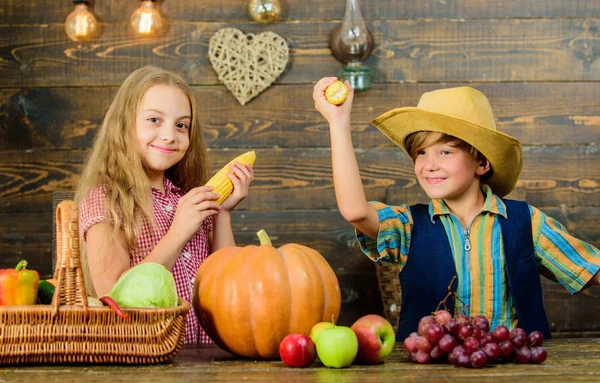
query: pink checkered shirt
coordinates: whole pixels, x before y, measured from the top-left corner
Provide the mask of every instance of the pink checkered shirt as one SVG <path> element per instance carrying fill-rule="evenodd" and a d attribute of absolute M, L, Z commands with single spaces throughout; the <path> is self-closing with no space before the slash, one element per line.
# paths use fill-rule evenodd
<path fill-rule="evenodd" d="M 149 229 L 146 225 L 137 239 L 136 248 L 129 251 L 131 267 L 137 264 L 147 256 L 169 229 L 175 215 L 179 199 L 185 194 L 182 190 L 175 186 L 165 177 L 164 180 L 165 192 L 164 196 L 158 189 L 152 187 L 152 193 L 153 215 L 157 226 Z M 208 233 L 213 230 L 213 216 L 205 220 L 200 229 L 185 246 L 172 269 L 179 296 L 191 303 L 192 299 L 195 276 L 201 264 L 209 255 Z M 85 241 L 88 229 L 95 224 L 107 220 L 107 211 L 105 203 L 105 187 L 100 186 L 91 190 L 82 202 L 80 206 L 79 228 Z M 206 344 L 213 342 L 203 330 L 193 309 L 188 312 L 185 339 L 185 344 Z"/>

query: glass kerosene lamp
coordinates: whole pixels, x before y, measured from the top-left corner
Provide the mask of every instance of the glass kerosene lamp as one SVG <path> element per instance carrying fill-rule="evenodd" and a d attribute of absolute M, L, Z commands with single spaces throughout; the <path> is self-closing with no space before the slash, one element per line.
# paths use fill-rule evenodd
<path fill-rule="evenodd" d="M 372 34 L 367 28 L 360 11 L 358 0 L 346 0 L 346 6 L 344 19 L 342 23 L 334 28 L 331 33 L 329 39 L 330 48 L 335 58 L 346 65 L 341 71 L 338 77 L 343 81 L 348 80 L 355 90 L 367 90 L 371 88 L 372 84 L 372 71 L 362 63 L 368 58 L 374 47 Z"/>

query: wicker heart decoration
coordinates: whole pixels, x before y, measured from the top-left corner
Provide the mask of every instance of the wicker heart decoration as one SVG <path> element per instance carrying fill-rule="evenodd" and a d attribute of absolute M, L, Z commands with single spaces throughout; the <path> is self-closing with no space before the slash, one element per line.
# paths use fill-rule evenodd
<path fill-rule="evenodd" d="M 277 34 L 269 31 L 261 33 L 257 35 L 247 34 L 235 28 L 225 28 L 216 32 L 211 38 L 209 44 L 209 59 L 218 77 L 234 95 L 241 105 L 245 104 L 271 85 L 285 69 L 288 61 L 289 53 L 289 48 L 284 38 Z"/>

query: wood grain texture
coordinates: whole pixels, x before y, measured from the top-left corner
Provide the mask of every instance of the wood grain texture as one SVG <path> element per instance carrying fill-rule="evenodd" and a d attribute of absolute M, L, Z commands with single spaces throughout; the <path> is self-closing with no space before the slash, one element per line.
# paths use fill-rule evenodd
<path fill-rule="evenodd" d="M 549 357 L 542 365 L 520 364 L 511 363 L 490 365 L 482 369 L 459 368 L 447 363 L 421 365 L 411 362 L 400 341 L 396 343 L 392 352 L 384 363 L 376 365 L 361 365 L 355 364 L 343 369 L 325 368 L 318 360 L 307 368 L 289 368 L 279 360 L 263 361 L 236 357 L 220 349 L 216 345 L 186 346 L 175 357 L 172 362 L 154 366 L 101 366 L 97 365 L 79 366 L 8 366 L 3 369 L 3 377 L 11 382 L 28 383 L 42 380 L 47 383 L 91 380 L 98 383 L 109 383 L 138 381 L 167 383 L 198 380 L 215 382 L 248 381 L 339 383 L 354 382 L 414 382 L 425 381 L 435 383 L 463 382 L 474 383 L 483 382 L 511 383 L 522 381 L 536 383 L 581 382 L 592 382 L 600 373 L 600 363 L 597 356 L 600 351 L 600 340 L 596 337 L 581 339 L 553 339 L 543 343 Z"/>
<path fill-rule="evenodd" d="M 312 97 L 313 85 L 304 85 L 275 85 L 252 101 L 253 107 L 241 107 L 227 89 L 221 86 L 194 87 L 202 127 L 208 146 L 213 148 L 280 147 L 329 147 L 329 126 L 315 109 Z M 469 85 L 482 91 L 489 98 L 495 113 L 498 129 L 519 139 L 523 145 L 579 145 L 600 141 L 600 110 L 597 106 L 600 98 L 600 82 L 576 82 L 572 83 L 477 83 Z M 0 90 L 0 150 L 59 149 L 84 149 L 89 148 L 117 88 L 78 88 L 24 88 Z M 421 95 L 425 92 L 454 85 L 441 84 L 377 84 L 370 92 L 356 94 L 352 117 L 353 142 L 357 148 L 396 147 L 393 143 L 369 124 L 372 119 L 389 110 L 403 106 L 416 106 Z"/>
<path fill-rule="evenodd" d="M 336 209 L 336 205 L 331 174 L 331 155 L 329 149 L 275 149 L 256 149 L 255 178 L 248 198 L 237 208 L 255 210 L 323 209 Z M 526 189 L 527 200 L 535 206 L 550 206 L 563 204 L 567 206 L 599 206 L 600 170 L 600 150 L 597 145 L 579 146 L 556 146 L 524 147 L 525 164 L 518 186 Z M 30 212 L 48 208 L 52 191 L 71 190 L 75 188 L 86 152 L 82 150 L 64 151 L 45 151 L 0 151 L 0 212 L 20 211 Z M 412 161 L 400 150 L 394 147 L 371 150 L 356 150 L 364 188 L 368 199 L 384 201 L 387 189 L 391 187 L 420 189 L 413 174 Z M 218 169 L 244 150 L 224 150 L 209 150 L 213 170 Z"/>
<path fill-rule="evenodd" d="M 360 4 L 363 17 L 367 19 L 412 18 L 479 18 L 498 17 L 521 18 L 556 17 L 600 17 L 600 6 L 596 0 L 579 0 L 571 2 L 548 0 L 512 0 L 483 2 L 479 0 L 431 0 L 411 2 L 402 2 L 386 0 L 362 0 Z M 246 6 L 247 1 L 199 0 L 195 1 L 162 1 L 158 6 L 162 14 L 172 21 L 251 20 Z M 73 9 L 71 2 L 66 1 L 44 0 L 32 2 L 21 2 L 9 0 L 0 0 L 0 16 L 15 24 L 32 23 L 38 24 L 53 23 L 62 23 L 66 17 Z M 344 17 L 345 1 L 281 0 L 283 11 L 282 20 L 340 19 Z M 105 23 L 126 21 L 138 6 L 135 1 L 94 1 L 92 8 L 94 14 Z"/>
<path fill-rule="evenodd" d="M 373 70 L 375 83 L 430 82 L 582 81 L 600 81 L 600 38 L 597 33 L 600 18 L 583 19 L 492 19 L 409 19 L 373 21 L 369 26 L 374 36 L 376 46 L 366 64 Z M 127 23 L 107 24 L 101 39 L 96 43 L 79 47 L 67 38 L 62 24 L 36 25 L 0 25 L 0 51 L 8 52 L 0 62 L 0 76 L 8 87 L 89 86 L 114 86 L 120 84 L 131 71 L 149 63 L 180 73 L 191 84 L 220 84 L 208 61 L 207 50 L 209 38 L 222 27 L 237 27 L 247 33 L 259 33 L 265 30 L 263 26 L 251 23 L 205 22 L 182 22 L 170 24 L 167 34 L 157 39 L 136 39 L 127 32 Z M 328 47 L 328 35 L 337 22 L 323 21 L 308 21 L 303 23 L 287 22 L 272 24 L 268 29 L 285 37 L 291 49 L 291 59 L 287 69 L 276 82 L 281 84 L 313 83 L 323 76 L 336 74 L 342 66 L 332 56 Z"/>

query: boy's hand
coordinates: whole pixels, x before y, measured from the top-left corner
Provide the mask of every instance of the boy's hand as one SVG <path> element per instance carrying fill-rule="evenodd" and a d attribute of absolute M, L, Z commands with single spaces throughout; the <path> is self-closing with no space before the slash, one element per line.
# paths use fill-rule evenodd
<path fill-rule="evenodd" d="M 174 233 L 186 243 L 200 228 L 204 219 L 219 212 L 223 208 L 215 202 L 218 199 L 219 195 L 210 191 L 214 188 L 211 186 L 200 186 L 192 189 L 185 195 L 179 199 L 174 219 L 169 231 L 174 230 Z"/>
<path fill-rule="evenodd" d="M 229 166 L 230 171 L 228 172 L 228 176 L 233 184 L 233 190 L 230 196 L 226 200 L 222 202 L 221 207 L 227 211 L 231 211 L 242 201 L 247 197 L 250 184 L 253 182 L 254 178 L 252 165 L 248 164 L 245 166 L 237 161 L 235 163 Z"/>
<path fill-rule="evenodd" d="M 325 98 L 325 90 L 338 79 L 335 77 L 325 77 L 318 81 L 313 90 L 313 98 L 315 102 L 315 108 L 320 112 L 330 125 L 343 119 L 349 122 L 354 92 L 348 81 L 344 83 L 348 90 L 348 96 L 344 103 L 338 106 L 332 104 Z"/>

